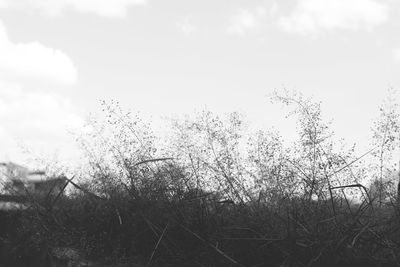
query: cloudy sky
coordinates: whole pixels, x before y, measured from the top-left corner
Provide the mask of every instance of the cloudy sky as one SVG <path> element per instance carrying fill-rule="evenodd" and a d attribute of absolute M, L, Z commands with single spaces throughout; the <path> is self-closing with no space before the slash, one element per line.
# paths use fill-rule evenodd
<path fill-rule="evenodd" d="M 206 107 L 218 114 L 236 110 L 244 112 L 256 127 L 268 127 L 275 126 L 289 137 L 295 128 L 284 121 L 284 113 L 280 106 L 271 105 L 267 97 L 275 89 L 294 89 L 321 101 L 327 118 L 334 118 L 334 127 L 338 135 L 353 141 L 366 142 L 373 119 L 377 114 L 377 109 L 388 87 L 400 88 L 400 2 L 393 0 L 218 0 L 168 0 L 0 0 L 0 160 L 19 160 L 26 147 L 39 153 L 59 154 L 63 157 L 74 157 L 76 152 L 70 142 L 68 131 L 82 126 L 88 113 L 99 110 L 99 99 L 118 99 L 124 107 L 141 111 L 146 116 L 152 116 L 156 124 L 161 116 L 186 113 Z"/>

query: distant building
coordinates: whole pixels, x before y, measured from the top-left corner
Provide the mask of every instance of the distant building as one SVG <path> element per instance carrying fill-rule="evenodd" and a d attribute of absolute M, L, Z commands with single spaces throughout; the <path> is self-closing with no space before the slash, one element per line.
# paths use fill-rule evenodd
<path fill-rule="evenodd" d="M 64 187 L 67 181 L 66 177 L 48 177 L 44 171 L 31 171 L 27 168 L 23 166 L 10 162 L 8 163 L 0 163 L 0 175 L 1 187 L 0 194 L 3 195 L 30 195 L 28 194 L 44 196 L 51 195 L 58 195 Z"/>
<path fill-rule="evenodd" d="M 6 163 L 0 163 L 0 172 L 1 180 L 16 179 L 22 179 L 22 180 L 26 179 L 29 175 L 29 169 L 20 165 L 10 162 Z"/>

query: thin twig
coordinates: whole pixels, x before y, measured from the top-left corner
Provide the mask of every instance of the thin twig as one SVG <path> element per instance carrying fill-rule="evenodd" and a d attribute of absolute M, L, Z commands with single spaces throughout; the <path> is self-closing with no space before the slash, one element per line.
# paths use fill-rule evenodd
<path fill-rule="evenodd" d="M 51 208 L 53 208 L 55 204 L 60 197 L 63 193 L 70 182 L 71 181 L 76 177 L 74 176 L 69 179 L 67 179 L 67 181 L 62 188 L 54 200 L 51 206 Z"/>
<path fill-rule="evenodd" d="M 171 157 L 166 157 L 164 158 L 159 158 L 144 160 L 136 163 L 135 166 L 136 166 L 147 163 L 160 161 L 173 160 L 175 159 Z"/>
<path fill-rule="evenodd" d="M 159 238 L 157 243 L 154 249 L 148 262 L 147 267 L 150 266 L 152 260 L 155 254 L 155 253 L 159 246 L 163 237 L 164 236 L 169 224 L 169 222 L 165 227 L 160 237 Z"/>
<path fill-rule="evenodd" d="M 239 263 L 235 260 L 229 256 L 221 250 L 215 246 L 209 243 L 200 236 L 183 225 L 181 224 L 180 226 L 185 230 L 193 235 L 198 239 L 206 244 L 212 248 L 219 254 L 232 263 L 237 266 L 243 266 L 243 265 Z"/>

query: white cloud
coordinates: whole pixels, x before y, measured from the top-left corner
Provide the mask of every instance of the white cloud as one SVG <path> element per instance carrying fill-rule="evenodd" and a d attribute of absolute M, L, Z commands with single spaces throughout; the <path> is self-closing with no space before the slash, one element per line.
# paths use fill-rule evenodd
<path fill-rule="evenodd" d="M 111 17 L 122 17 L 126 16 L 127 10 L 130 6 L 146 4 L 147 0 L 17 0 L 0 0 L 0 7 L 7 8 L 29 8 L 38 10 L 52 16 L 59 15 L 64 11 L 68 9 L 71 9 L 81 13 L 92 13 L 100 16 Z"/>
<path fill-rule="evenodd" d="M 76 112 L 75 108 L 67 98 L 42 92 L 29 91 L 21 89 L 18 85 L 0 82 L 0 147 L 2 148 L 0 152 L 0 161 L 5 159 L 12 160 L 21 157 L 20 144 L 36 152 L 52 153 L 57 149 L 64 148 L 63 153 L 67 154 L 72 151 L 71 142 L 67 129 L 75 129 L 83 127 L 84 121 Z"/>
<path fill-rule="evenodd" d="M 280 18 L 278 24 L 284 29 L 289 32 L 293 32 L 305 34 L 314 34 L 321 30 L 345 29 L 348 30 L 357 30 L 361 29 L 368 30 L 387 21 L 389 13 L 388 7 L 382 2 L 377 0 L 297 0 L 297 5 L 291 14 Z"/>
<path fill-rule="evenodd" d="M 230 24 L 227 30 L 229 32 L 227 33 L 236 34 L 244 34 L 246 31 L 254 29 L 260 25 L 260 19 L 265 16 L 266 12 L 264 8 L 260 7 L 254 10 L 244 9 L 239 9 L 231 18 Z"/>
<path fill-rule="evenodd" d="M 0 20 L 0 70 L 8 72 L 10 74 L 19 74 L 67 84 L 71 84 L 75 82 L 77 78 L 77 72 L 71 59 L 61 51 L 47 47 L 38 42 L 22 43 L 14 43 L 9 39 L 5 28 Z"/>
<path fill-rule="evenodd" d="M 187 15 L 182 21 L 176 23 L 177 28 L 182 31 L 186 36 L 191 35 L 195 30 L 196 32 L 196 28 L 191 22 L 192 15 Z"/>

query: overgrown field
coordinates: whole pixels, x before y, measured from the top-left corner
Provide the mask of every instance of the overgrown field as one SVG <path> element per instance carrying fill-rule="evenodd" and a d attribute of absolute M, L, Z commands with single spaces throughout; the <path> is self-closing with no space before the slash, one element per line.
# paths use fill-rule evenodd
<path fill-rule="evenodd" d="M 155 136 L 148 125 L 136 116 L 121 110 L 116 103 L 103 103 L 105 119 L 92 119 L 86 132 L 75 137 L 87 155 L 87 162 L 82 170 L 71 175 L 65 195 L 49 195 L 39 198 L 32 197 L 29 210 L 2 213 L 1 239 L 2 247 L 1 261 L 10 266 L 51 266 L 52 249 L 62 247 L 78 249 L 92 266 L 400 266 L 400 205 L 397 200 L 397 177 L 392 170 L 398 169 L 393 157 L 399 148 L 400 122 L 396 104 L 390 96 L 381 108 L 381 115 L 372 127 L 371 148 L 361 155 L 335 138 L 329 124 L 322 121 L 320 104 L 296 94 L 273 96 L 275 101 L 288 105 L 298 120 L 298 140 L 287 146 L 276 131 L 246 132 L 243 118 L 236 112 L 223 119 L 209 112 L 200 113 L 197 117 L 173 121 L 171 135 L 161 140 Z"/>

